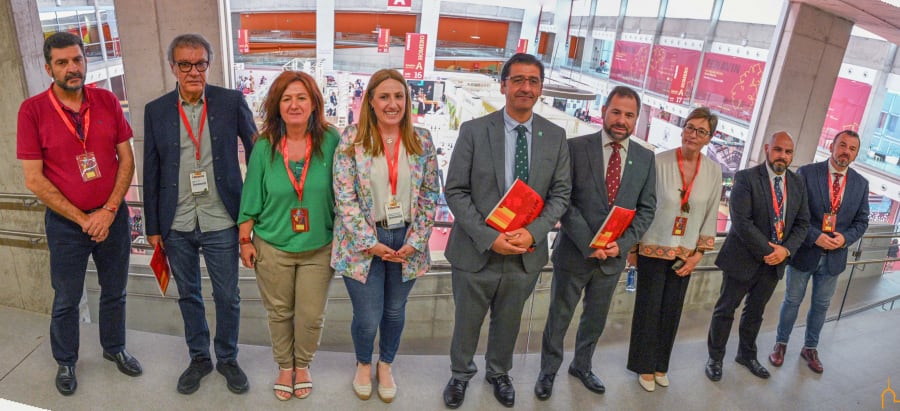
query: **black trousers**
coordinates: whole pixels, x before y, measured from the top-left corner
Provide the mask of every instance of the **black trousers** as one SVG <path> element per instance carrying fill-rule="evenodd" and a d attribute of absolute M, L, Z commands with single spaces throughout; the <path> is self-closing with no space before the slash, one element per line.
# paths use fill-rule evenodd
<path fill-rule="evenodd" d="M 637 279 L 637 290 L 635 300 L 627 365 L 628 369 L 640 374 L 651 374 L 655 372 L 667 372 L 671 355 L 681 316 L 685 295 L 691 276 L 677 276 L 671 267 L 677 260 L 668 260 L 650 257 L 639 256 L 637 263 L 638 272 Z"/>
<path fill-rule="evenodd" d="M 725 271 L 719 298 L 714 309 L 708 336 L 708 349 L 710 358 L 720 361 L 724 358 L 727 343 L 734 318 L 734 313 L 746 295 L 746 299 L 739 326 L 739 340 L 738 356 L 746 360 L 756 359 L 757 353 L 756 339 L 762 322 L 762 316 L 766 304 L 772 295 L 778 279 L 775 267 L 763 264 L 756 271 L 750 279 L 746 281 L 738 280 Z"/>

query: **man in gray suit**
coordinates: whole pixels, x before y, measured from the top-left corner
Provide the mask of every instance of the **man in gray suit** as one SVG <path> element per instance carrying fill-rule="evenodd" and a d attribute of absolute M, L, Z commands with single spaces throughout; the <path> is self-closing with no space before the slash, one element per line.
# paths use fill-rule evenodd
<path fill-rule="evenodd" d="M 544 401 L 551 396 L 554 379 L 563 359 L 563 341 L 578 302 L 583 297 L 583 311 L 576 336 L 575 357 L 567 372 L 580 380 L 587 389 L 598 394 L 606 392 L 603 383 L 592 371 L 592 356 L 597 342 L 603 331 L 613 294 L 626 262 L 626 254 L 641 238 L 652 222 L 656 205 L 655 190 L 656 186 L 655 161 L 653 152 L 630 140 L 641 106 L 640 99 L 635 90 L 620 85 L 610 92 L 602 109 L 604 124 L 601 132 L 574 138 L 568 141 L 571 157 L 573 186 L 570 206 L 561 219 L 561 228 L 553 253 L 553 274 L 549 312 L 543 335 L 541 369 L 535 388 L 536 397 Z M 590 244 L 595 234 L 601 227 L 613 206 L 636 210 L 635 218 L 620 238 L 608 244 L 605 249 L 592 249 Z"/>
<path fill-rule="evenodd" d="M 444 402 L 449 409 L 462 405 L 468 382 L 478 370 L 473 359 L 486 313 L 491 310 L 490 325 L 486 357 L 486 380 L 494 386 L 494 395 L 503 406 L 512 407 L 516 396 L 508 374 L 512 366 L 513 349 L 518 335 L 522 310 L 535 285 L 541 269 L 548 261 L 547 235 L 567 208 L 571 187 L 568 150 L 564 130 L 531 111 L 541 95 L 545 67 L 534 56 L 521 53 L 509 58 L 501 72 L 501 92 L 507 97 L 504 109 L 462 124 L 449 166 L 445 190 L 446 200 L 455 218 L 445 254 L 452 267 L 452 281 L 455 305 L 455 323 L 451 346 L 452 377 L 444 390 Z M 525 182 L 545 200 L 544 208 L 538 217 L 524 228 L 500 233 L 484 223 L 486 218 L 517 177 Z"/>

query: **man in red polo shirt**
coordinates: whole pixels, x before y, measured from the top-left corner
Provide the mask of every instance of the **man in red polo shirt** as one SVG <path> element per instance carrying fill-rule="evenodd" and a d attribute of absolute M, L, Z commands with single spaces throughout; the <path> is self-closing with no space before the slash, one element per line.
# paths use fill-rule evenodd
<path fill-rule="evenodd" d="M 71 33 L 56 33 L 46 39 L 43 48 L 46 70 L 54 82 L 48 90 L 26 100 L 20 107 L 17 128 L 17 158 L 22 162 L 26 186 L 46 205 L 45 226 L 50 258 L 51 283 L 54 291 L 50 332 L 52 352 L 58 364 L 56 387 L 62 395 L 72 395 L 77 387 L 75 372 L 79 346 L 79 310 L 88 258 L 93 257 L 101 290 L 99 305 L 100 339 L 105 359 L 115 362 L 121 372 L 130 376 L 141 375 L 141 364 L 125 350 L 125 301 L 130 252 L 130 233 L 127 208 L 122 201 L 134 173 L 134 159 L 130 142 L 132 131 L 124 116 L 117 97 L 106 89 L 84 88 L 86 65 L 82 40 Z"/>

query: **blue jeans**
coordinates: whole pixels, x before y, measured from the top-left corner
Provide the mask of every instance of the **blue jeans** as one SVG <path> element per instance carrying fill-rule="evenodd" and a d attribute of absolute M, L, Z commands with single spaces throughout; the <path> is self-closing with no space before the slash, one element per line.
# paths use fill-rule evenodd
<path fill-rule="evenodd" d="M 99 325 L 100 341 L 104 351 L 115 354 L 125 349 L 125 303 L 131 241 L 127 207 L 122 203 L 110 227 L 107 239 L 99 243 L 93 241 L 89 235 L 82 232 L 80 225 L 48 209 L 45 214 L 45 223 L 50 259 L 51 284 L 54 290 L 50 331 L 51 345 L 53 356 L 60 365 L 75 365 L 78 359 L 79 343 L 79 304 L 82 297 L 88 257 L 93 257 L 101 290 L 99 304 Z"/>
<path fill-rule="evenodd" d="M 836 287 L 838 275 L 831 275 L 828 271 L 824 255 L 819 261 L 817 268 L 811 272 L 800 271 L 789 265 L 786 269 L 786 293 L 781 308 L 776 341 L 787 344 L 798 314 L 798 310 L 806 292 L 807 286 L 811 277 L 813 285 L 810 307 L 807 316 L 805 339 L 804 347 L 811 348 L 816 348 L 821 330 L 824 324 L 827 312 Z"/>
<path fill-rule="evenodd" d="M 214 345 L 217 361 L 236 360 L 240 313 L 240 298 L 238 284 L 238 263 L 239 259 L 238 232 L 236 227 L 205 233 L 200 231 L 198 226 L 193 232 L 170 231 L 164 243 L 169 262 L 179 293 L 179 304 L 185 327 L 185 336 L 191 359 L 210 358 L 209 349 L 210 337 L 201 290 L 201 276 L 199 258 L 201 247 L 211 283 L 216 313 L 216 332 Z"/>
<path fill-rule="evenodd" d="M 351 330 L 357 361 L 363 364 L 371 364 L 376 333 L 380 330 L 379 353 L 379 360 L 386 363 L 392 363 L 397 352 L 405 322 L 405 308 L 408 296 L 416 280 L 403 281 L 401 263 L 385 262 L 380 257 L 374 256 L 365 284 L 345 275 L 344 280 L 353 306 L 353 315 Z M 377 237 L 380 242 L 395 250 L 399 250 L 404 243 L 407 229 L 406 227 L 389 230 L 378 226 Z"/>

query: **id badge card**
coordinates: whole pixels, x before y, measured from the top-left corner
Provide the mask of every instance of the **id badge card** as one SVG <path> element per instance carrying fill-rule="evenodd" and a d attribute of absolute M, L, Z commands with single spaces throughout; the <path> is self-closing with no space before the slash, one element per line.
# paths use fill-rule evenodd
<path fill-rule="evenodd" d="M 76 158 L 80 174 L 84 183 L 101 177 L 101 175 L 94 152 L 84 152 L 86 153 L 76 156 Z"/>
<path fill-rule="evenodd" d="M 822 232 L 827 233 L 833 233 L 835 229 L 836 225 L 836 214 L 832 213 L 827 213 L 823 215 Z"/>
<path fill-rule="evenodd" d="M 207 179 L 207 173 L 203 170 L 195 170 L 191 172 L 190 179 L 191 193 L 195 196 L 201 196 L 205 195 L 209 193 L 209 187 Z"/>
<path fill-rule="evenodd" d="M 775 223 L 775 225 L 777 238 L 779 242 L 783 240 L 784 236 L 784 223 L 781 219 Z"/>
<path fill-rule="evenodd" d="M 293 208 L 290 214 L 291 220 L 291 224 L 293 231 L 297 233 L 301 233 L 309 231 L 309 217 L 307 208 Z"/>
<path fill-rule="evenodd" d="M 387 227 L 389 229 L 403 228 L 405 224 L 405 221 L 402 208 L 400 203 L 396 199 L 392 199 L 387 203 L 385 205 L 385 212 Z"/>
<path fill-rule="evenodd" d="M 674 223 L 672 233 L 673 236 L 683 236 L 685 233 L 687 221 L 687 217 L 677 216 Z"/>

